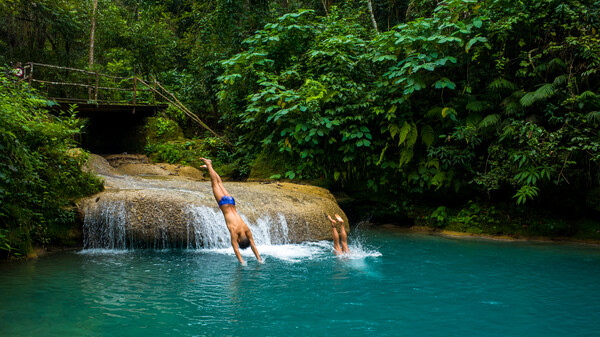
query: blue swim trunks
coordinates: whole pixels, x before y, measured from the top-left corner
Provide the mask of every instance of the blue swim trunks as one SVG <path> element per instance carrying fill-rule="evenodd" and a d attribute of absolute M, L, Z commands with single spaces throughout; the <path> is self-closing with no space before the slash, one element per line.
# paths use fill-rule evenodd
<path fill-rule="evenodd" d="M 222 199 L 218 202 L 218 206 L 220 207 L 226 204 L 230 204 L 235 206 L 235 201 L 233 197 L 231 196 L 226 195 L 221 198 Z"/>

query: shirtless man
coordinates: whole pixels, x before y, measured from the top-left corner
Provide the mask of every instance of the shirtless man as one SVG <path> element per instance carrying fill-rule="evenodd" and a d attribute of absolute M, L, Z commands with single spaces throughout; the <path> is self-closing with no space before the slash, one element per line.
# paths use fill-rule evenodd
<path fill-rule="evenodd" d="M 336 219 L 334 219 L 329 215 L 327 214 L 328 219 L 331 221 L 332 227 L 332 233 L 334 245 L 334 251 L 335 255 L 339 255 L 343 253 L 350 253 L 347 243 L 347 234 L 345 230 L 344 223 L 343 219 L 338 214 L 334 214 Z M 340 236 L 336 228 L 336 223 L 341 223 L 341 228 L 340 232 L 341 234 Z M 340 245 L 340 237 L 341 236 L 341 248 Z"/>
<path fill-rule="evenodd" d="M 241 264 L 246 265 L 240 253 L 239 248 L 245 249 L 250 246 L 258 261 L 262 263 L 260 256 L 254 242 L 252 234 L 248 226 L 242 219 L 236 209 L 234 199 L 225 189 L 221 179 L 212 166 L 212 161 L 204 158 L 200 158 L 205 164 L 200 167 L 207 169 L 211 179 L 212 187 L 215 198 L 223 214 L 229 231 L 231 236 L 231 243 L 236 256 Z"/>

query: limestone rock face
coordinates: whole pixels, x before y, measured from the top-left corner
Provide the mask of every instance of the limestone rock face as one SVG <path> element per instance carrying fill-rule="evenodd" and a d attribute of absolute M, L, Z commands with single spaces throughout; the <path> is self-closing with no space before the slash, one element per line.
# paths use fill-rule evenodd
<path fill-rule="evenodd" d="M 115 245 L 125 246 L 136 245 L 161 247 L 180 246 L 205 246 L 211 244 L 218 247 L 228 245 L 228 234 L 224 220 L 213 194 L 210 182 L 202 179 L 202 173 L 162 164 L 134 163 L 121 163 L 116 167 L 109 166 L 101 157 L 92 155 L 93 171 L 97 172 L 104 178 L 106 190 L 93 196 L 81 200 L 78 204 L 79 210 L 85 218 L 84 234 L 87 246 L 109 248 Z M 236 208 L 251 228 L 257 244 L 296 243 L 304 241 L 326 240 L 331 239 L 331 226 L 324 213 L 341 215 L 347 228 L 347 218 L 330 192 L 319 187 L 287 183 L 225 182 L 225 188 L 236 199 Z M 175 173 L 163 173 L 176 171 L 190 172 L 195 178 Z M 135 172 L 140 175 L 127 175 Z"/>

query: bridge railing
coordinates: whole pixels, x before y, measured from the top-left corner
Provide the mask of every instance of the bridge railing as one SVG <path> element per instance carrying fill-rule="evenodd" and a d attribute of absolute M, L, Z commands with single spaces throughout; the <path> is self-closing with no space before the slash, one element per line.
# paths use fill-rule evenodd
<path fill-rule="evenodd" d="M 125 104 L 140 105 L 161 103 L 156 101 L 155 89 L 140 84 L 136 76 L 126 77 L 114 76 L 98 72 L 68 67 L 29 62 L 23 66 L 24 74 L 23 80 L 27 81 L 31 86 L 45 93 L 48 98 L 64 102 L 106 104 Z M 155 81 L 152 85 L 156 86 Z"/>
<path fill-rule="evenodd" d="M 215 132 L 187 107 L 172 93 L 166 89 L 154 78 L 148 82 L 136 76 L 128 77 L 122 77 L 103 74 L 96 71 L 92 71 L 60 66 L 29 62 L 23 67 L 24 73 L 23 80 L 27 81 L 32 86 L 45 93 L 48 98 L 61 102 L 123 105 L 132 104 L 134 114 L 136 105 L 154 105 L 167 103 L 171 106 L 181 111 L 195 122 L 210 132 L 215 136 L 221 138 L 227 145 L 234 145 Z"/>

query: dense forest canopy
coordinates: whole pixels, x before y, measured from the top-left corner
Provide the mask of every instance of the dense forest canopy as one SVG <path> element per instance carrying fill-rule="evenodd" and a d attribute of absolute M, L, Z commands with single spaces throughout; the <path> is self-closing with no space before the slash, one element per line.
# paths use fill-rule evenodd
<path fill-rule="evenodd" d="M 466 216 L 481 214 L 477 203 L 507 203 L 518 209 L 552 209 L 563 216 L 597 216 L 600 209 L 600 1 L 592 0 L 460 0 L 276 1 L 254 0 L 200 1 L 98 0 L 96 12 L 93 1 L 37 1 L 15 0 L 0 3 L 0 63 L 34 62 L 93 69 L 112 75 L 155 77 L 200 116 L 237 146 L 221 150 L 219 160 L 235 162 L 235 175 L 244 179 L 260 166 L 273 179 L 314 180 L 328 187 L 388 200 L 379 206 L 394 214 L 414 210 L 425 203 L 436 210 L 428 218 L 443 227 L 452 216 L 445 206 L 467 207 Z M 169 113 L 158 120 L 178 123 L 190 138 L 204 138 L 190 122 Z M 93 65 L 89 60 L 92 21 L 96 21 Z M 6 197 L 3 193 L 3 227 L 7 224 Z M 11 158 L 4 144 L 3 157 Z M 176 162 L 186 155 L 170 156 Z M 154 144 L 149 151 L 165 145 Z"/>

